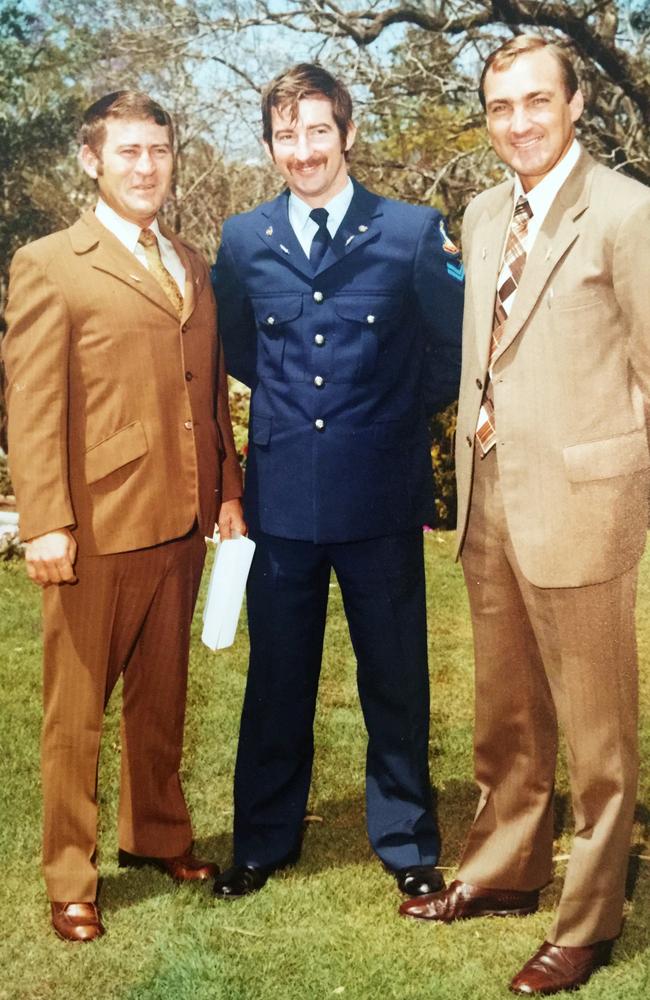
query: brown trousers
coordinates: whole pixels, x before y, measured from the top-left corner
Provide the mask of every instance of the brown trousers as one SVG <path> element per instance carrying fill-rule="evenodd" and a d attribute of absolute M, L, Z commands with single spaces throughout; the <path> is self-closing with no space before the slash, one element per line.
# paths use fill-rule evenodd
<path fill-rule="evenodd" d="M 97 768 L 104 709 L 120 674 L 124 674 L 121 726 L 122 753 L 118 835 L 120 846 L 133 853 L 150 856 L 172 856 L 183 852 L 192 841 L 192 831 L 179 777 L 183 736 L 190 626 L 205 554 L 205 542 L 196 528 L 188 536 L 150 548 L 124 553 L 77 558 L 78 584 L 48 587 L 44 592 L 44 719 L 42 739 L 42 773 L 44 808 L 44 872 L 49 899 L 60 901 L 94 901 L 97 889 L 96 847 L 97 827 Z"/>
<path fill-rule="evenodd" d="M 638 773 L 637 726 L 637 666 L 634 612 L 638 566 L 605 583 L 579 588 L 543 589 L 533 586 L 522 575 L 510 540 L 499 483 L 497 455 L 493 449 L 484 460 L 476 460 L 469 524 L 462 556 L 473 624 L 476 668 L 475 773 L 482 794 L 462 859 L 458 878 L 489 888 L 529 890 L 544 886 L 552 878 L 553 796 L 559 722 L 566 740 L 574 822 L 574 839 L 557 913 L 548 940 L 559 945 L 584 945 L 619 934 Z"/>

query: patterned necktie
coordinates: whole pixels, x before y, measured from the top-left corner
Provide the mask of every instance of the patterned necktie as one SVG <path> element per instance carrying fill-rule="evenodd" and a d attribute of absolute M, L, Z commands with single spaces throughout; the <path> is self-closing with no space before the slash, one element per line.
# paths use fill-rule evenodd
<path fill-rule="evenodd" d="M 310 262 L 316 271 L 324 256 L 331 241 L 331 237 L 327 227 L 328 211 L 323 208 L 316 208 L 311 211 L 309 217 L 318 225 L 318 229 L 314 236 L 310 247 L 309 258 Z"/>
<path fill-rule="evenodd" d="M 488 366 L 490 368 L 499 347 L 508 315 L 506 304 L 518 287 L 526 260 L 526 251 L 522 243 L 527 233 L 528 223 L 533 214 L 527 199 L 523 194 L 517 200 L 507 240 L 500 277 L 504 276 L 496 295 Z M 484 456 L 496 443 L 496 426 L 491 382 L 488 382 L 479 415 L 476 436 Z"/>
<path fill-rule="evenodd" d="M 167 296 L 180 318 L 183 310 L 183 298 L 175 280 L 163 264 L 157 238 L 154 232 L 149 229 L 142 229 L 137 242 L 143 246 L 149 270 Z"/>

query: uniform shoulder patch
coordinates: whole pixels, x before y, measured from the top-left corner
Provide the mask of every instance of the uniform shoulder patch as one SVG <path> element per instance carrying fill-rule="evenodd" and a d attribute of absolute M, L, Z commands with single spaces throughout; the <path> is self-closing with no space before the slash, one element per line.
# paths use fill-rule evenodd
<path fill-rule="evenodd" d="M 447 253 L 453 255 L 458 255 L 460 251 L 458 247 L 453 242 L 448 235 L 446 231 L 444 222 L 441 220 L 439 223 L 439 228 L 442 241 L 442 249 Z"/>

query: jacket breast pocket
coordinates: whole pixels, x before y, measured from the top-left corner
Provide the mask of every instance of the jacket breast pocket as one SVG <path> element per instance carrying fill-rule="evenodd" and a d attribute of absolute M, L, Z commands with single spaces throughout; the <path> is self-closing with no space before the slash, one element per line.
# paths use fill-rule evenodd
<path fill-rule="evenodd" d="M 291 293 L 289 294 L 271 294 L 250 297 L 256 322 L 257 332 L 257 372 L 259 376 L 278 377 L 282 374 L 284 356 L 289 325 L 302 314 L 302 295 Z"/>
<path fill-rule="evenodd" d="M 144 429 L 140 421 L 134 421 L 88 448 L 85 455 L 85 472 L 86 482 L 90 485 L 148 453 L 148 446 Z"/>
<path fill-rule="evenodd" d="M 360 292 L 348 295 L 338 295 L 335 299 L 335 309 L 340 321 L 337 330 L 336 369 L 362 381 L 373 374 L 381 354 L 390 350 L 390 339 L 396 323 L 402 312 L 402 298 L 398 295 Z"/>

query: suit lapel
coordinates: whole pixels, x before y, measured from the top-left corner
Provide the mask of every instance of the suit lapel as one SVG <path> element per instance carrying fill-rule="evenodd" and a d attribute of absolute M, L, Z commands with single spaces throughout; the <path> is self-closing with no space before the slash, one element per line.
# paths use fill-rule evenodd
<path fill-rule="evenodd" d="M 353 180 L 354 193 L 347 211 L 316 272 L 321 273 L 361 247 L 370 240 L 376 238 L 381 232 L 379 220 L 382 215 L 381 198 Z"/>
<path fill-rule="evenodd" d="M 288 190 L 285 190 L 274 200 L 262 208 L 258 234 L 270 251 L 302 274 L 312 278 L 313 270 L 290 224 L 288 214 Z"/>
<path fill-rule="evenodd" d="M 171 242 L 183 265 L 185 272 L 185 280 L 183 310 L 181 318 L 182 324 L 192 315 L 203 288 L 206 272 L 204 267 L 199 266 L 196 257 L 196 251 L 176 234 L 171 232 L 167 227 L 161 226 L 161 232 Z"/>
<path fill-rule="evenodd" d="M 512 182 L 499 186 L 495 193 L 494 201 L 485 211 L 474 228 L 469 272 L 471 277 L 475 323 L 477 352 L 481 364 L 487 369 L 493 324 L 495 295 L 506 233 L 512 212 Z"/>
<path fill-rule="evenodd" d="M 129 286 L 144 296 L 157 306 L 178 320 L 176 311 L 160 286 L 145 267 L 136 258 L 96 217 L 94 211 L 90 209 L 70 228 L 70 236 L 73 249 L 77 254 L 90 254 L 89 261 L 92 267 L 111 275 Z"/>
<path fill-rule="evenodd" d="M 557 194 L 545 219 L 526 262 L 510 315 L 507 320 L 501 342 L 493 360 L 495 362 L 517 337 L 542 295 L 552 273 L 569 248 L 578 237 L 580 231 L 578 220 L 589 203 L 589 178 L 595 162 L 583 151 L 577 164 Z"/>

